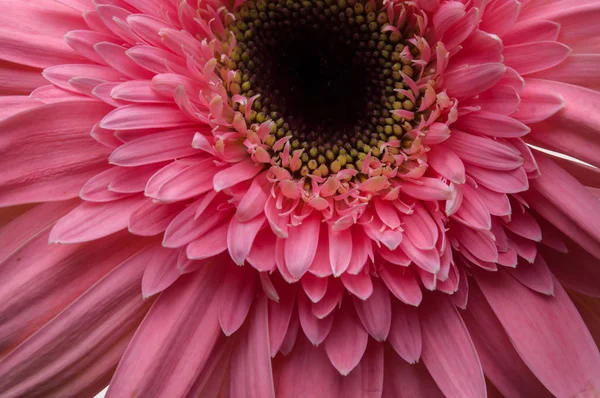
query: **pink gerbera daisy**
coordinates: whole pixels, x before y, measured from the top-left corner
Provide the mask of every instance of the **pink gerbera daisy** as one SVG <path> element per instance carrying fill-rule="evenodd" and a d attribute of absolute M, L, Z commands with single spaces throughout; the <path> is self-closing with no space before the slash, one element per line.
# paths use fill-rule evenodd
<path fill-rule="evenodd" d="M 486 397 L 600 397 L 600 355 L 594 339 L 600 333 L 600 243 L 600 77 L 600 2 L 581 0 L 383 0 L 0 0 L 0 207 L 0 397 L 92 397 L 110 383 L 107 397 Z"/>

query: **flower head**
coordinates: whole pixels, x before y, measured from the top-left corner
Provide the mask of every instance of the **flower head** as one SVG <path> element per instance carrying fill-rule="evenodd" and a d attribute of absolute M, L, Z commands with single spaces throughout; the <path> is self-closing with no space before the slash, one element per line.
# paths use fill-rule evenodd
<path fill-rule="evenodd" d="M 598 52 L 594 18 L 600 9 L 595 3 L 498 0 L 484 1 L 242 0 L 234 1 L 47 0 L 3 5 L 0 45 L 0 91 L 0 141 L 5 169 L 0 180 L 0 204 L 8 222 L 0 231 L 0 275 L 5 280 L 0 295 L 0 389 L 8 396 L 92 396 L 110 382 L 108 396 L 180 397 L 407 396 L 485 397 L 487 380 L 505 396 L 594 396 L 600 393 L 600 355 L 584 320 L 600 308 L 586 296 L 600 297 L 600 214 L 596 108 L 600 102 L 593 65 Z"/>

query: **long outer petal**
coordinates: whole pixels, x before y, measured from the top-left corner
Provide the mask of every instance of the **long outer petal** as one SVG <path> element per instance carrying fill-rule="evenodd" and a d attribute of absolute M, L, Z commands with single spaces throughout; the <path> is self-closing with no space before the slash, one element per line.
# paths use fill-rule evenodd
<path fill-rule="evenodd" d="M 485 382 L 480 362 L 471 338 L 457 310 L 445 295 L 432 296 L 419 307 L 419 318 L 421 322 L 423 343 L 422 356 L 423 361 L 435 381 L 447 398 L 485 397 Z"/>
<path fill-rule="evenodd" d="M 269 343 L 267 299 L 263 294 L 256 302 L 250 315 L 248 324 L 239 336 L 238 344 L 233 350 L 231 361 L 230 378 L 230 393 L 232 397 L 249 398 L 275 398 Z"/>
<path fill-rule="evenodd" d="M 573 304 L 559 283 L 555 282 L 555 297 L 550 297 L 541 295 L 532 291 L 512 278 L 507 273 L 499 272 L 493 275 L 482 271 L 474 273 L 476 280 L 486 299 L 510 338 L 513 345 L 525 363 L 550 392 L 559 397 L 570 397 L 587 392 L 592 394 L 600 392 L 600 354 L 588 330 Z"/>
<path fill-rule="evenodd" d="M 207 266 L 185 278 L 180 278 L 171 289 L 166 290 L 158 299 L 138 329 L 122 359 L 110 384 L 107 397 L 140 396 L 166 396 L 173 397 L 185 395 L 192 386 L 198 375 L 206 364 L 214 345 L 221 334 L 217 313 L 217 302 L 214 297 L 221 280 L 221 274 L 217 266 Z"/>
<path fill-rule="evenodd" d="M 36 395 L 49 396 L 80 396 L 83 391 L 97 393 L 103 386 L 94 386 L 98 378 L 105 380 L 115 366 L 121 355 L 132 330 L 136 328 L 151 304 L 152 300 L 143 301 L 139 288 L 147 259 L 143 252 L 125 261 L 15 350 L 0 363 L 0 388 L 4 397 L 19 397 Z"/>
<path fill-rule="evenodd" d="M 508 336 L 493 312 L 478 286 L 474 285 L 470 287 L 469 293 L 471 297 L 466 311 L 461 313 L 479 355 L 485 374 L 506 397 L 547 397 L 551 395 L 525 365 L 512 345 Z"/>

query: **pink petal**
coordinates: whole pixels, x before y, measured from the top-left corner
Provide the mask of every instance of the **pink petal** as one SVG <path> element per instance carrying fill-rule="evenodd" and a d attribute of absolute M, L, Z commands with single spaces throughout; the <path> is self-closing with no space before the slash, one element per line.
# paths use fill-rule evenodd
<path fill-rule="evenodd" d="M 413 271 L 407 268 L 402 268 L 392 265 L 384 266 L 380 271 L 380 276 L 392 294 L 401 301 L 406 304 L 418 307 L 423 297 L 421 289 L 418 282 L 415 277 Z"/>
<path fill-rule="evenodd" d="M 595 166 L 600 166 L 600 161 L 597 155 L 600 146 L 598 138 L 600 126 L 600 120 L 593 111 L 600 106 L 600 94 L 596 91 L 563 83 L 537 80 L 537 83 L 560 94 L 565 99 L 565 107 L 550 119 L 533 126 L 531 135 L 527 137 L 527 141 L 538 146 L 574 157 Z M 563 138 L 566 131 L 569 135 L 569 140 Z"/>
<path fill-rule="evenodd" d="M 334 276 L 337 277 L 346 271 L 350 263 L 352 255 L 352 240 L 351 229 L 348 228 L 340 231 L 334 230 L 330 224 L 328 233 L 329 243 L 329 259 Z"/>
<path fill-rule="evenodd" d="M 419 319 L 421 323 L 421 328 L 423 341 L 422 356 L 423 361 L 436 383 L 447 397 L 486 397 L 485 381 L 477 353 L 466 328 L 457 310 L 444 295 L 433 295 L 419 307 Z"/>
<path fill-rule="evenodd" d="M 421 332 L 417 308 L 394 301 L 392 305 L 392 323 L 389 337 L 389 341 L 396 352 L 407 362 L 413 364 L 419 360 L 422 348 L 422 343 Z"/>
<path fill-rule="evenodd" d="M 558 42 L 546 41 L 537 42 L 513 45 L 506 46 L 503 52 L 505 64 L 510 67 L 516 70 L 519 74 L 524 75 L 544 70 L 559 64 L 567 57 L 570 52 L 570 48 L 563 44 Z"/>
<path fill-rule="evenodd" d="M 524 285 L 535 291 L 545 295 L 554 296 L 554 282 L 552 274 L 542 256 L 538 254 L 532 264 L 521 260 L 516 268 L 507 270 L 512 276 Z"/>
<path fill-rule="evenodd" d="M 95 203 L 87 202 L 83 203 L 59 220 L 52 229 L 49 238 L 50 243 L 70 243 L 83 242 L 100 238 L 111 234 L 127 227 L 130 215 L 144 202 L 144 197 L 134 196 L 136 197 L 127 198 L 106 203 Z"/>
<path fill-rule="evenodd" d="M 529 182 L 526 173 L 522 167 L 508 171 L 502 171 L 490 170 L 474 166 L 467 167 L 467 174 L 474 178 L 477 182 L 493 191 L 500 193 L 517 193 L 527 191 L 529 187 Z"/>
<path fill-rule="evenodd" d="M 346 273 L 342 274 L 341 277 L 342 282 L 347 290 L 354 295 L 362 300 L 365 300 L 369 298 L 373 292 L 373 286 L 371 276 L 365 272 L 359 272 L 358 274 L 354 275 Z"/>
<path fill-rule="evenodd" d="M 255 295 L 257 284 L 256 275 L 256 271 L 248 266 L 239 266 L 229 265 L 218 295 L 218 316 L 221 327 L 226 336 L 229 336 L 238 330 L 246 318 Z"/>
<path fill-rule="evenodd" d="M 313 261 L 317 250 L 317 246 L 319 242 L 320 216 L 313 214 L 302 221 L 300 225 L 290 228 L 289 232 L 289 236 L 285 241 L 285 261 L 288 269 L 292 276 L 299 278 L 307 271 Z"/>
<path fill-rule="evenodd" d="M 525 365 L 514 348 L 508 336 L 487 302 L 480 289 L 475 285 L 470 289 L 471 300 L 465 312 L 461 313 L 479 355 L 485 374 L 500 391 L 504 396 L 511 397 L 521 396 L 526 397 L 549 397 L 549 393 Z"/>
<path fill-rule="evenodd" d="M 475 276 L 483 294 L 506 331 L 513 345 L 523 360 L 541 382 L 556 396 L 574 396 L 586 390 L 591 391 L 600 389 L 600 355 L 595 344 L 575 307 L 559 284 L 555 282 L 555 297 L 547 297 L 533 292 L 503 272 L 492 275 L 478 271 Z"/>
<path fill-rule="evenodd" d="M 408 239 L 403 239 L 400 245 L 405 254 L 419 267 L 424 270 L 431 273 L 437 273 L 440 269 L 440 257 L 437 249 L 423 250 L 416 248 L 414 244 Z"/>
<path fill-rule="evenodd" d="M 134 234 L 144 236 L 152 236 L 163 232 L 179 212 L 183 210 L 185 205 L 183 203 L 165 204 L 155 203 L 150 199 L 146 199 L 130 216 L 128 222 L 128 230 Z"/>
<path fill-rule="evenodd" d="M 342 379 L 340 397 L 355 398 L 361 398 L 368 396 L 381 397 L 383 388 L 384 368 L 384 353 L 383 344 L 370 340 L 362 359 L 355 369 Z"/>
<path fill-rule="evenodd" d="M 7 257 L 37 236 L 74 208 L 79 204 L 79 200 L 69 200 L 71 201 L 49 202 L 38 205 L 15 218 L 6 224 L 4 219 L 0 231 L 0 242 L 3 242 L 0 246 L 0 262 L 4 261 Z"/>
<path fill-rule="evenodd" d="M 0 122 L 0 133 L 3 138 L 0 148 L 2 155 L 0 162 L 3 171 L 0 177 L 0 204 L 4 206 L 30 202 L 51 201 L 68 199 L 77 196 L 83 184 L 94 175 L 106 169 L 106 160 L 108 148 L 99 145 L 88 135 L 92 128 L 110 108 L 100 104 L 87 101 L 71 101 L 42 106 L 22 112 Z"/>
<path fill-rule="evenodd" d="M 331 362 L 341 375 L 346 376 L 358 365 L 367 347 L 368 338 L 368 334 L 365 330 L 356 316 L 351 304 L 346 303 L 337 313 L 334 324 L 324 344 L 325 351 Z"/>
<path fill-rule="evenodd" d="M 391 312 L 391 300 L 389 292 L 385 286 L 377 278 L 373 282 L 373 292 L 368 299 L 364 300 L 353 297 L 354 306 L 360 320 L 365 328 L 374 339 L 378 341 L 384 341 L 387 337 L 390 330 L 392 313 Z"/>
<path fill-rule="evenodd" d="M 390 398 L 441 398 L 446 397 L 440 390 L 423 364 L 419 363 L 413 365 L 409 364 L 398 356 L 390 347 L 385 351 L 384 384 L 383 397 Z"/>
<path fill-rule="evenodd" d="M 449 96 L 461 99 L 470 98 L 487 90 L 495 85 L 502 77 L 506 71 L 506 67 L 500 63 L 486 63 L 488 64 L 475 65 L 450 71 L 444 75 L 445 85 Z"/>
<path fill-rule="evenodd" d="M 147 255 L 149 259 L 142 281 L 142 292 L 145 299 L 168 288 L 180 275 L 177 265 L 177 259 L 179 254 L 178 250 L 164 248 L 156 244 L 152 249 L 148 249 L 151 253 Z"/>
<path fill-rule="evenodd" d="M 464 162 L 486 168 L 500 170 L 512 170 L 522 165 L 523 160 L 518 151 L 491 138 L 470 134 L 454 129 L 450 138 L 446 143 Z"/>
<path fill-rule="evenodd" d="M 142 255 L 136 255 L 122 263 L 110 273 L 71 303 L 67 310 L 60 313 L 26 341 L 4 358 L 0 365 L 0 387 L 5 395 L 20 396 L 30 396 L 35 394 L 50 395 L 56 393 L 62 396 L 80 396 L 86 392 L 92 395 L 98 391 L 93 388 L 103 387 L 96 385 L 99 378 L 106 382 L 105 375 L 116 366 L 131 335 L 131 329 L 137 327 L 152 302 L 142 300 L 139 289 L 146 258 Z"/>
<path fill-rule="evenodd" d="M 279 302 L 269 301 L 268 306 L 269 324 L 268 322 L 269 331 L 270 353 L 273 358 L 282 347 L 291 322 L 292 317 L 293 315 L 297 321 L 297 313 L 294 313 L 294 309 L 296 301 L 296 289 L 286 286 L 281 290 Z"/>
<path fill-rule="evenodd" d="M 596 242 L 600 242 L 600 202 L 575 179 L 549 159 L 540 157 L 538 161 L 542 175 L 531 183 L 533 188 L 559 209 L 562 214 Z M 570 230 L 561 225 L 554 224 L 567 235 L 574 239 Z M 537 203 L 531 203 L 532 207 L 537 210 Z"/>
<path fill-rule="evenodd" d="M 159 298 L 137 330 L 134 338 L 128 347 L 111 381 L 107 397 L 116 397 L 155 394 L 166 396 L 179 396 L 185 394 L 193 385 L 199 372 L 205 367 L 215 344 L 221 333 L 218 322 L 216 301 L 214 296 L 218 289 L 222 274 L 217 267 L 208 266 L 184 278 L 180 278 L 171 289 L 167 289 Z M 169 367 L 164 367 L 164 363 L 170 363 Z"/>
<path fill-rule="evenodd" d="M 331 330 L 334 318 L 331 314 L 321 319 L 317 318 L 311 311 L 311 303 L 307 296 L 303 293 L 299 293 L 298 298 L 298 313 L 301 327 L 307 337 L 313 345 L 318 345 L 323 342 Z"/>
<path fill-rule="evenodd" d="M 483 111 L 474 112 L 461 116 L 455 126 L 468 133 L 477 134 L 481 134 L 493 137 L 520 137 L 529 133 L 530 128 L 512 117 L 491 112 Z"/>
<path fill-rule="evenodd" d="M 481 23 L 479 28 L 485 31 L 502 37 L 504 33 L 508 31 L 513 26 L 517 20 L 521 6 L 521 3 L 515 0 L 510 1 L 493 1 L 487 6 Z"/>
<path fill-rule="evenodd" d="M 189 243 L 186 248 L 186 254 L 189 259 L 196 260 L 200 260 L 213 257 L 227 250 L 228 247 L 227 242 L 227 233 L 230 224 L 224 223 L 219 226 L 209 231 L 197 239 Z"/>
<path fill-rule="evenodd" d="M 237 397 L 262 397 L 266 398 L 275 397 L 268 333 L 267 297 L 261 296 L 257 301 L 249 318 L 249 322 L 232 353 L 230 383 L 230 395 Z"/>
<path fill-rule="evenodd" d="M 260 271 L 272 271 L 276 268 L 275 255 L 275 237 L 269 229 L 264 229 L 259 232 L 254 241 L 251 250 L 246 259 L 253 267 Z"/>
<path fill-rule="evenodd" d="M 289 357 L 285 358 L 283 362 L 280 376 L 278 386 L 277 396 L 284 397 L 291 397 L 312 396 L 326 398 L 334 398 L 339 397 L 340 380 L 340 376 L 328 359 L 323 348 L 312 346 L 307 339 L 300 337 L 296 346 Z"/>
<path fill-rule="evenodd" d="M 510 115 L 522 122 L 528 124 L 536 123 L 547 119 L 565 107 L 565 102 L 561 95 L 543 84 L 537 84 L 538 79 L 526 79 L 526 83 L 523 91 L 520 96 L 521 100 L 517 111 Z"/>
<path fill-rule="evenodd" d="M 339 282 L 339 279 L 329 279 L 328 284 L 327 290 L 324 297 L 318 302 L 312 305 L 312 312 L 317 318 L 322 319 L 330 315 L 333 310 L 339 305 L 344 295 L 344 288 L 341 282 Z"/>
<path fill-rule="evenodd" d="M 252 219 L 263 212 L 264 212 L 264 208 L 268 198 L 268 182 L 266 178 L 266 174 L 260 174 L 254 178 L 250 187 L 237 206 L 236 217 L 240 222 L 245 222 Z"/>
<path fill-rule="evenodd" d="M 433 146 L 429 152 L 428 157 L 428 164 L 437 172 L 442 176 L 455 183 L 459 184 L 463 184 L 466 180 L 464 164 L 462 162 L 460 157 L 451 149 L 444 146 L 439 145 L 437 146 Z"/>
<path fill-rule="evenodd" d="M 564 287 L 593 297 L 600 297 L 600 286 L 597 282 L 600 278 L 600 267 L 598 267 L 598 259 L 587 252 L 580 247 L 569 241 L 568 254 L 560 253 L 553 250 L 541 249 L 545 259 L 552 272 L 558 279 Z"/>
<path fill-rule="evenodd" d="M 595 80 L 597 70 L 596 66 L 600 60 L 600 54 L 570 54 L 563 62 L 551 68 L 531 75 L 533 77 L 537 77 L 548 80 L 561 82 L 596 90 L 600 89 L 600 83 Z"/>
<path fill-rule="evenodd" d="M 122 166 L 133 166 L 170 160 L 189 156 L 199 152 L 191 146 L 192 139 L 196 129 L 190 128 L 183 128 L 147 135 L 130 141 L 116 149 L 109 157 L 109 162 Z"/>
<path fill-rule="evenodd" d="M 227 236 L 227 246 L 232 260 L 238 265 L 243 265 L 250 252 L 254 241 L 259 231 L 266 222 L 266 218 L 263 214 L 250 221 L 245 223 L 240 222 L 234 217 L 230 220 Z"/>
<path fill-rule="evenodd" d="M 100 123 L 100 127 L 111 130 L 127 130 L 138 129 L 161 128 L 170 128 L 181 127 L 192 123 L 179 108 L 169 105 L 139 104 L 133 104 L 120 107 L 114 110 L 105 116 Z M 155 116 L 160 114 L 160 119 Z"/>
<path fill-rule="evenodd" d="M 306 294 L 313 303 L 319 302 L 324 296 L 327 290 L 328 282 L 328 277 L 323 278 L 315 276 L 309 273 L 308 273 L 303 276 L 301 280 L 301 284 Z"/>
<path fill-rule="evenodd" d="M 451 191 L 449 187 L 438 178 L 422 177 L 417 182 L 413 183 L 414 182 L 405 181 L 402 185 L 402 191 L 416 199 L 427 200 L 445 200 L 449 199 L 451 195 Z"/>
<path fill-rule="evenodd" d="M 230 167 L 215 174 L 213 181 L 214 189 L 218 192 L 222 190 L 233 186 L 241 182 L 249 180 L 258 174 L 263 168 L 259 165 L 255 164 L 251 158 L 248 158 L 238 163 L 237 163 Z"/>

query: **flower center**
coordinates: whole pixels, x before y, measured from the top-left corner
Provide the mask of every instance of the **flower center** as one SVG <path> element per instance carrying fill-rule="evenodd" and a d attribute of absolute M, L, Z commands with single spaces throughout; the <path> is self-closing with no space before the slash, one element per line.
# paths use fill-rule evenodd
<path fill-rule="evenodd" d="M 416 80 L 423 78 L 425 64 L 414 64 L 420 57 L 419 43 L 414 37 L 414 24 L 390 25 L 385 7 L 372 1 L 342 0 L 260 0 L 247 2 L 236 10 L 227 27 L 236 40 L 229 37 L 224 46 L 229 48 L 228 55 L 220 60 L 226 71 L 236 71 L 234 82 L 229 88 L 231 95 L 240 94 L 248 98 L 260 94 L 251 104 L 252 112 L 245 112 L 247 126 L 272 121 L 269 135 L 265 140 L 273 163 L 282 166 L 280 159 L 284 150 L 283 141 L 289 142 L 291 155 L 297 161 L 282 165 L 298 177 L 309 175 L 326 176 L 346 168 L 361 171 L 366 159 L 378 159 L 388 165 L 397 162 L 392 158 L 401 151 L 406 134 L 431 112 L 428 106 L 421 111 L 422 95 L 429 86 L 423 85 L 414 93 L 410 92 Z"/>

